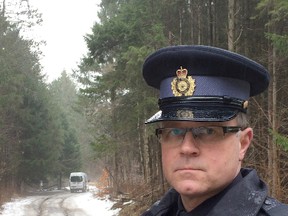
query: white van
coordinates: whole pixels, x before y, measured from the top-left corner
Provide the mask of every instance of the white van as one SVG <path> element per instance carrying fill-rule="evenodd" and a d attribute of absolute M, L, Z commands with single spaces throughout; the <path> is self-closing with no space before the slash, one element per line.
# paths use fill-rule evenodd
<path fill-rule="evenodd" d="M 71 193 L 81 190 L 82 192 L 86 192 L 88 189 L 88 181 L 87 174 L 83 172 L 72 172 L 71 174 L 70 172 L 69 183 Z"/>

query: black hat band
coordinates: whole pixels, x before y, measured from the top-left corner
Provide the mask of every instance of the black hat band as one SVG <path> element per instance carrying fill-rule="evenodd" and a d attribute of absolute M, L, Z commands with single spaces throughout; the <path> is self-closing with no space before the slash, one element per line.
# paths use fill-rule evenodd
<path fill-rule="evenodd" d="M 235 110 L 235 109 L 245 113 L 247 112 L 248 102 L 248 101 L 243 100 L 235 98 L 223 96 L 221 97 L 213 97 L 215 96 L 207 97 L 199 97 L 195 96 L 191 97 L 187 96 L 189 97 L 172 97 L 160 99 L 158 100 L 159 109 L 163 111 L 167 109 L 172 109 L 170 108 L 176 107 L 179 109 L 186 108 L 190 109 L 197 108 L 197 109 L 201 108 L 208 107 L 211 109 L 211 107 L 219 108 L 224 107 L 227 109 Z"/>

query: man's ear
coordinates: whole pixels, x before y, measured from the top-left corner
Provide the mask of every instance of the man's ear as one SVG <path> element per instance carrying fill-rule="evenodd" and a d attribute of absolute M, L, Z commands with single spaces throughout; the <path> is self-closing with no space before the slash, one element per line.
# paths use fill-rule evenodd
<path fill-rule="evenodd" d="M 240 148 L 239 157 L 239 161 L 242 161 L 243 160 L 246 153 L 250 145 L 253 138 L 253 129 L 249 127 L 247 128 L 242 131 L 241 130 L 240 137 Z"/>

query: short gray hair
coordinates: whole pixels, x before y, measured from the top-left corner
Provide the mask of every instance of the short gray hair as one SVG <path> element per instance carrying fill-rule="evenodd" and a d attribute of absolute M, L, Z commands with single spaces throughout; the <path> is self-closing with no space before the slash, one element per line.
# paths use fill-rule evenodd
<path fill-rule="evenodd" d="M 243 128 L 243 129 L 249 127 L 249 122 L 248 115 L 242 112 L 239 112 L 235 118 L 239 126 Z"/>

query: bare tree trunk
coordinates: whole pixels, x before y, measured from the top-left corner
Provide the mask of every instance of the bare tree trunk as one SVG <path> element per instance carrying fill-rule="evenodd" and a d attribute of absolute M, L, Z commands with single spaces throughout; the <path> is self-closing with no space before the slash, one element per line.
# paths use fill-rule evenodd
<path fill-rule="evenodd" d="M 207 6 L 208 10 L 207 13 L 208 13 L 207 17 L 208 21 L 208 25 L 207 23 L 209 37 L 208 38 L 209 41 L 208 42 L 209 45 L 213 45 L 214 42 L 213 41 L 214 36 L 213 31 L 213 11 L 212 13 L 213 1 L 211 0 L 209 0 Z"/>
<path fill-rule="evenodd" d="M 250 20 L 249 21 L 249 24 L 244 25 L 244 36 L 243 34 L 244 39 L 241 45 L 244 51 L 244 54 L 247 55 L 248 55 L 249 51 L 249 35 L 247 31 L 247 28 L 249 28 L 251 24 L 250 23 L 251 23 L 251 19 L 247 18 L 250 16 L 248 9 L 249 5 L 249 2 L 248 5 L 246 1 L 244 1 L 243 4 L 244 4 L 243 9 L 243 13 L 244 19 Z"/>
<path fill-rule="evenodd" d="M 191 0 L 188 0 L 188 11 L 190 15 L 190 38 L 192 45 L 194 42 L 194 27 L 193 22 L 194 24 L 194 19 L 193 14 L 194 16 L 193 6 Z"/>
<path fill-rule="evenodd" d="M 235 0 L 228 0 L 228 50 L 233 51 L 234 51 L 234 44 L 235 38 L 234 34 L 235 30 Z"/>
<path fill-rule="evenodd" d="M 148 128 L 144 127 L 143 144 L 143 153 L 144 169 L 144 178 L 146 183 L 150 183 L 151 172 L 150 171 L 150 162 L 149 145 L 149 141 L 147 129 Z"/>
<path fill-rule="evenodd" d="M 198 25 L 198 44 L 201 44 L 201 30 L 202 26 L 200 25 L 202 25 L 201 20 L 201 7 L 202 6 L 198 5 L 197 10 Z"/>
<path fill-rule="evenodd" d="M 276 92 L 277 92 L 276 70 L 276 59 L 275 48 L 271 46 L 269 53 L 269 55 L 271 59 L 269 59 L 269 68 L 271 72 L 272 83 L 270 84 L 269 91 L 268 115 L 272 131 L 275 132 L 277 131 L 277 106 L 276 102 L 277 100 L 277 96 Z M 270 192 L 272 196 L 277 197 L 278 197 L 279 193 L 278 186 L 280 181 L 279 180 L 278 154 L 278 150 L 275 138 L 274 139 L 272 134 L 268 141 L 268 174 L 268 178 L 270 181 Z"/>
<path fill-rule="evenodd" d="M 183 22 L 182 24 L 183 20 L 183 10 L 181 7 L 179 10 L 179 42 L 180 46 L 182 44 L 183 36 Z"/>
<path fill-rule="evenodd" d="M 269 99 L 268 108 L 268 117 L 270 122 L 271 128 L 273 132 L 277 132 L 277 90 L 276 67 L 277 61 L 276 54 L 276 50 L 274 46 L 270 44 L 268 52 L 268 68 L 270 72 L 271 76 L 272 83 L 270 83 L 268 95 Z M 275 139 L 273 135 L 271 135 L 268 142 L 268 174 L 270 182 L 270 192 L 272 197 L 278 197 L 279 193 L 279 185 L 280 181 L 279 176 L 279 164 L 278 162 L 279 158 L 278 147 Z M 273 34 L 274 30 L 268 24 L 268 32 Z M 271 0 L 270 8 L 268 12 L 273 10 L 273 0 Z"/>
<path fill-rule="evenodd" d="M 6 4 L 6 0 L 3 0 L 2 7 L 1 15 L 4 16 L 5 16 Z"/>
<path fill-rule="evenodd" d="M 144 155 L 144 150 L 141 140 L 141 128 L 140 124 L 141 124 L 139 119 L 138 117 L 137 127 L 138 131 L 137 129 L 138 133 L 138 141 L 137 139 L 139 153 L 140 157 L 140 169 L 141 173 L 145 173 Z"/>

